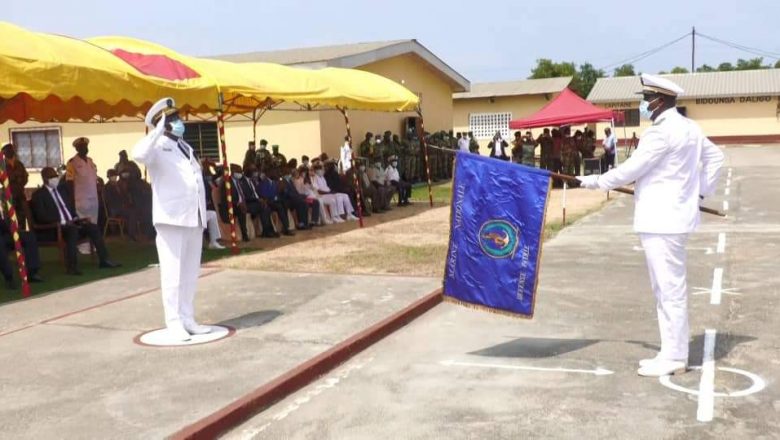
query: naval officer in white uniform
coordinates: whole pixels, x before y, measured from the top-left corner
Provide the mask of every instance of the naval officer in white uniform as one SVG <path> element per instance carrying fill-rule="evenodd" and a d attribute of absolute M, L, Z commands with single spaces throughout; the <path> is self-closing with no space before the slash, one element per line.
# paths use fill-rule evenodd
<path fill-rule="evenodd" d="M 645 252 L 652 289 L 656 298 L 657 312 L 661 341 L 661 351 L 653 358 L 640 361 L 639 375 L 653 377 L 682 372 L 687 369 L 689 337 L 686 273 L 686 245 L 688 234 L 694 231 L 699 223 L 699 199 L 713 193 L 724 157 L 720 149 L 707 138 L 696 123 L 680 114 L 676 108 L 676 98 L 684 92 L 679 86 L 664 78 L 643 74 L 641 78 L 643 99 L 639 107 L 640 115 L 654 123 L 641 135 L 640 146 L 627 161 L 606 174 L 578 177 L 586 188 L 607 190 L 635 182 L 635 205 L 634 230 L 638 233 Z"/>
<path fill-rule="evenodd" d="M 158 252 L 162 297 L 166 327 L 174 340 L 189 340 L 191 334 L 202 334 L 210 332 L 211 327 L 199 325 L 195 322 L 193 305 L 200 268 L 203 230 L 207 223 L 207 214 L 201 166 L 192 149 L 182 138 L 184 126 L 172 99 L 166 98 L 157 102 L 147 114 L 145 122 L 151 131 L 134 146 L 132 153 L 135 160 L 145 165 L 150 173 L 153 198 L 153 222 L 157 232 L 156 244 Z"/>

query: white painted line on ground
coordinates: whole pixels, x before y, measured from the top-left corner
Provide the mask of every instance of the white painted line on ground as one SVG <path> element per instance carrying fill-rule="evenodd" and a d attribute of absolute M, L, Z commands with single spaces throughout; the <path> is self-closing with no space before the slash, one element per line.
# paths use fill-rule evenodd
<path fill-rule="evenodd" d="M 737 375 L 745 376 L 751 382 L 751 386 L 742 390 L 727 392 L 713 392 L 714 397 L 728 398 L 733 397 L 744 397 L 762 391 L 766 386 L 765 381 L 759 376 L 753 373 L 740 369 L 725 367 L 717 367 L 715 370 L 727 372 Z M 659 378 L 659 382 L 663 385 L 673 390 L 696 396 L 700 395 L 698 389 L 692 389 L 676 384 L 671 381 L 672 376 L 667 375 Z M 691 366 L 690 370 L 702 370 L 701 366 Z"/>
<path fill-rule="evenodd" d="M 613 371 L 598 367 L 594 370 L 560 368 L 549 368 L 499 364 L 461 362 L 450 360 L 442 361 L 439 364 L 446 366 L 455 366 L 476 367 L 500 369 L 505 369 L 529 371 L 554 372 L 575 373 L 590 374 L 598 376 L 606 375 L 610 375 L 614 373 Z"/>
<path fill-rule="evenodd" d="M 729 177 L 726 182 L 726 187 L 729 187 L 731 184 L 731 180 Z"/>
<path fill-rule="evenodd" d="M 705 329 L 702 363 L 702 369 L 698 397 L 697 420 L 701 422 L 708 422 L 713 419 L 714 403 L 714 387 L 715 369 L 714 354 L 716 342 L 716 329 Z"/>
<path fill-rule="evenodd" d="M 725 189 L 724 194 L 725 196 L 729 196 L 730 194 L 730 188 L 728 187 L 726 188 Z"/>
<path fill-rule="evenodd" d="M 722 232 L 718 234 L 718 241 L 716 251 L 721 254 L 725 252 L 726 237 L 724 232 Z"/>
<path fill-rule="evenodd" d="M 723 201 L 723 209 L 724 211 L 728 211 L 729 207 L 729 202 L 727 201 Z"/>
<path fill-rule="evenodd" d="M 718 305 L 721 303 L 722 291 L 722 286 L 723 268 L 715 268 L 713 272 L 713 281 L 711 291 L 711 305 Z"/>

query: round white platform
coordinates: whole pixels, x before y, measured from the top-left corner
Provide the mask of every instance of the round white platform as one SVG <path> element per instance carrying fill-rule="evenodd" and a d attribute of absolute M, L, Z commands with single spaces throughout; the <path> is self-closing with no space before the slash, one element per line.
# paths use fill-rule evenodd
<path fill-rule="evenodd" d="M 191 335 L 190 340 L 186 341 L 177 340 L 171 337 L 165 328 L 155 330 L 144 333 L 135 338 L 135 342 L 141 345 L 161 347 L 189 346 L 214 342 L 229 337 L 235 333 L 235 329 L 226 326 L 208 325 L 212 329 L 210 333 L 199 335 Z"/>

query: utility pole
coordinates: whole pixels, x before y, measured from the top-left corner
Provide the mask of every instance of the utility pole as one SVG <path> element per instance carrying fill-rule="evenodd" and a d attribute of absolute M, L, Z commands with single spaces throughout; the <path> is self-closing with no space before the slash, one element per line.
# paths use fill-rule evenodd
<path fill-rule="evenodd" d="M 695 42 L 696 32 L 695 27 L 692 27 L 692 34 L 691 32 L 692 38 L 692 43 L 691 62 L 691 73 L 695 73 Z"/>

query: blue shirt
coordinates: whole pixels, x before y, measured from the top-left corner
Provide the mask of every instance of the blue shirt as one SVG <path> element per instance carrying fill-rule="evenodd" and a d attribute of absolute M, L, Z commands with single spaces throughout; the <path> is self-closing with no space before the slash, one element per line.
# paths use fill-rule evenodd
<path fill-rule="evenodd" d="M 258 187 L 258 191 L 261 197 L 272 201 L 276 201 L 278 197 L 278 183 L 269 179 L 265 178 L 260 181 Z"/>

